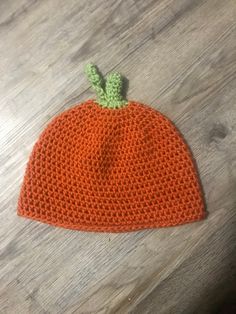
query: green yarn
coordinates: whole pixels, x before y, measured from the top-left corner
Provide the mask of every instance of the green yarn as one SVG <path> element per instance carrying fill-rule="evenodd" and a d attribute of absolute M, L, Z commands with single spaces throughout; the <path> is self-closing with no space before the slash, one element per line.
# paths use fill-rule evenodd
<path fill-rule="evenodd" d="M 114 109 L 122 107 L 128 104 L 127 100 L 124 99 L 122 95 L 122 76 L 118 73 L 110 73 L 105 81 L 95 65 L 91 64 L 87 64 L 85 68 L 85 72 L 91 84 L 95 91 L 97 96 L 97 100 L 100 105 L 107 108 Z"/>
<path fill-rule="evenodd" d="M 106 81 L 106 85 L 105 89 L 107 97 L 108 102 L 110 103 L 113 108 L 121 107 L 122 106 L 126 104 L 127 104 L 127 102 L 122 96 L 122 78 L 120 74 L 118 73 L 113 73 L 109 74 Z"/>

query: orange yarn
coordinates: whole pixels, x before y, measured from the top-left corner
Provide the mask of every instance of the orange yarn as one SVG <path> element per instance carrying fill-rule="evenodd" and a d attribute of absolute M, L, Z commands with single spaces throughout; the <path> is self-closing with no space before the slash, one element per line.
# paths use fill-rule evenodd
<path fill-rule="evenodd" d="M 20 195 L 18 206 L 18 214 L 22 216 L 65 228 L 92 231 L 122 232 L 146 228 L 173 226 L 202 219 L 205 215 L 202 194 L 197 175 L 188 147 L 173 124 L 159 112 L 140 103 L 130 102 L 124 107 L 117 109 L 103 108 L 94 101 L 90 100 L 61 114 L 52 121 L 42 134 L 35 145 L 27 167 Z"/>

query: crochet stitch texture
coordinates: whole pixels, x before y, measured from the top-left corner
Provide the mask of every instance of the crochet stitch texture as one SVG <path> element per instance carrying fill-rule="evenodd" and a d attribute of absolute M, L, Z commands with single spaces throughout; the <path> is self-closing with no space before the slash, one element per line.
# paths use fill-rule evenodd
<path fill-rule="evenodd" d="M 89 100 L 66 111 L 55 118 L 51 122 L 43 132 L 34 147 L 29 161 L 26 170 L 18 204 L 18 214 L 22 216 L 57 226 L 73 229 L 90 231 L 117 232 L 131 231 L 146 228 L 174 226 L 203 219 L 205 215 L 202 193 L 191 154 L 185 142 L 172 122 L 159 112 L 145 105 L 133 101 L 125 102 L 119 95 L 115 100 L 115 106 L 108 107 L 107 96 L 103 95 L 103 105 L 94 100 Z"/>

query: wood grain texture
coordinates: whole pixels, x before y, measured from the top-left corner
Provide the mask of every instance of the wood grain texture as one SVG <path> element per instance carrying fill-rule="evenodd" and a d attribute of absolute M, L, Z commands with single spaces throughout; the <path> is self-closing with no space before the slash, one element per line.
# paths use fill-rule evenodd
<path fill-rule="evenodd" d="M 200 313 L 212 313 L 227 296 L 236 293 L 236 110 L 236 2 L 232 0 L 148 0 L 144 1 L 84 0 L 9 0 L 0 2 L 0 179 L 0 313 L 142 313 Z M 92 94 L 83 73 L 83 66 L 90 61 L 96 62 L 104 73 L 117 69 L 130 80 L 128 97 L 149 104 L 167 115 L 183 133 L 195 156 L 205 194 L 208 216 L 204 221 L 179 227 L 150 230 L 120 234 L 106 234 L 70 231 L 16 217 L 16 204 L 27 160 L 36 139 L 52 117 L 74 104 L 89 98 Z"/>

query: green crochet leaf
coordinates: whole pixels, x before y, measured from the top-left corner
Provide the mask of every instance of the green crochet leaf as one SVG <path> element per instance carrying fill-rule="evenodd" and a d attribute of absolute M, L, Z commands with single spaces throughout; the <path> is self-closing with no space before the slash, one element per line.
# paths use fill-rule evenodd
<path fill-rule="evenodd" d="M 114 109 L 122 107 L 128 104 L 127 100 L 123 98 L 122 93 L 123 83 L 122 76 L 118 73 L 115 72 L 108 75 L 108 76 L 104 83 L 104 79 L 99 72 L 96 66 L 92 64 L 88 64 L 85 68 L 85 72 L 91 84 L 95 91 L 97 96 L 97 100 L 100 105 L 107 108 Z M 104 87 L 105 84 L 105 89 Z"/>

